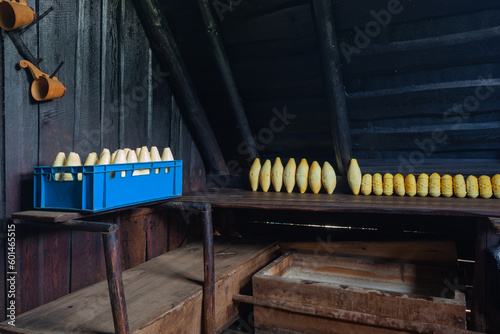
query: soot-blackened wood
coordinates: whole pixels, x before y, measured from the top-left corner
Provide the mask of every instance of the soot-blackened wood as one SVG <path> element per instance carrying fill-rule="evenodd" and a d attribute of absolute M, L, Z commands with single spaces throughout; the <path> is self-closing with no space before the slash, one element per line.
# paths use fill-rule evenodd
<path fill-rule="evenodd" d="M 101 148 L 107 148 L 113 150 L 119 148 L 119 138 L 120 106 L 120 87 L 118 77 L 123 74 L 119 71 L 120 58 L 119 37 L 121 4 L 122 0 L 106 0 L 102 2 L 102 16 L 101 71 L 100 77 L 101 87 L 100 103 L 101 115 L 101 129 L 100 133 L 101 141 Z"/>
<path fill-rule="evenodd" d="M 161 154 L 163 148 L 171 145 L 170 134 L 170 119 L 172 112 L 172 94 L 166 80 L 168 72 L 161 67 L 160 63 L 153 53 L 152 62 L 152 72 L 153 76 L 152 81 L 153 107 L 152 111 L 151 134 L 150 141 L 148 142 L 148 146 L 157 146 Z"/>
<path fill-rule="evenodd" d="M 332 139 L 335 152 L 337 165 L 339 174 L 343 175 L 346 174 L 348 165 L 351 158 L 351 149 L 352 145 L 351 140 L 347 113 L 346 96 L 340 66 L 340 61 L 334 20 L 331 0 L 313 0 L 312 4 L 319 46 L 321 50 L 325 88 L 329 104 Z"/>
<path fill-rule="evenodd" d="M 102 30 L 101 22 L 102 12 L 102 6 L 90 6 L 84 1 L 78 1 L 78 16 L 76 54 L 77 55 L 74 60 L 75 64 L 74 108 L 75 118 L 73 136 L 73 142 L 74 150 L 79 153 L 83 163 L 90 152 L 101 152 L 101 112 L 100 105 L 101 83 L 101 57 L 99 48 Z"/>
<path fill-rule="evenodd" d="M 134 1 L 135 8 L 141 21 L 152 48 L 160 61 L 171 71 L 172 89 L 180 104 L 193 133 L 206 165 L 209 170 L 218 174 L 228 175 L 228 171 L 216 140 L 200 101 L 195 91 L 195 88 L 186 66 L 181 56 L 164 15 L 161 11 L 161 7 L 159 1 L 155 0 L 149 0 L 145 1 Z"/>
<path fill-rule="evenodd" d="M 205 0 L 198 0 L 198 2 L 209 41 L 211 46 L 210 50 L 217 64 L 217 67 L 225 86 L 225 90 L 228 96 L 241 133 L 242 138 L 247 146 L 247 148 L 253 158 L 258 158 L 259 156 L 254 136 L 252 134 L 238 90 L 220 35 L 220 31 L 211 9 L 209 1 Z"/>
<path fill-rule="evenodd" d="M 38 59 L 30 50 L 23 41 L 22 36 L 22 35 L 19 30 L 15 30 L 13 31 L 5 31 L 5 32 L 8 36 L 17 50 L 17 51 L 22 58 L 29 61 L 36 66 L 41 62 L 41 59 Z"/>
<path fill-rule="evenodd" d="M 132 1 L 122 1 L 121 6 L 120 49 L 120 71 L 121 103 L 120 126 L 119 136 L 121 148 L 126 147 L 132 148 L 141 147 L 147 145 L 148 139 L 148 130 L 149 124 L 148 120 L 152 114 L 152 105 L 149 98 L 152 89 L 150 80 L 152 77 L 151 69 L 152 65 L 151 53 L 148 42 L 141 24 L 133 7 Z"/>
<path fill-rule="evenodd" d="M 108 285 L 111 304 L 113 312 L 113 320 L 116 333 L 121 334 L 127 334 L 130 332 L 128 322 L 127 311 L 123 286 L 121 263 L 121 257 L 117 234 L 118 234 L 116 228 L 114 231 L 107 233 L 103 233 L 102 236 L 105 253 L 107 254 L 106 269 L 108 280 Z"/>

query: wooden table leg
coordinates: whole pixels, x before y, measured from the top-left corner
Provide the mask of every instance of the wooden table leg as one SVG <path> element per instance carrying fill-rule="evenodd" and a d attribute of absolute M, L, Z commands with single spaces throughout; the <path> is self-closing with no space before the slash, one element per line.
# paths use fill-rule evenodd
<path fill-rule="evenodd" d="M 121 257 L 119 245 L 117 238 L 117 234 L 118 226 L 109 232 L 102 233 L 106 265 L 107 278 L 114 325 L 116 334 L 130 334 L 127 313 L 122 276 L 121 263 Z"/>
<path fill-rule="evenodd" d="M 213 231 L 211 209 L 209 203 L 203 211 L 202 209 L 203 219 L 204 254 L 204 280 L 203 301 L 204 323 L 205 333 L 210 334 L 216 334 L 215 308 L 215 296 L 214 292 L 215 288 L 214 250 L 213 237 Z"/>

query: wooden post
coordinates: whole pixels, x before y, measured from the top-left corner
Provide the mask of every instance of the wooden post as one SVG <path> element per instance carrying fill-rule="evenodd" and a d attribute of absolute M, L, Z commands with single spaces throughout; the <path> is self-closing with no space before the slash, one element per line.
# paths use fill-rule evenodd
<path fill-rule="evenodd" d="M 351 158 L 351 137 L 347 114 L 346 97 L 345 91 L 340 68 L 340 61 L 333 17 L 331 0 L 313 0 L 312 4 L 317 36 L 321 53 L 324 78 L 324 82 L 330 113 L 330 119 L 332 138 L 336 159 L 339 174 L 345 175 Z"/>
<path fill-rule="evenodd" d="M 199 5 L 207 33 L 211 46 L 211 51 L 217 64 L 217 67 L 223 80 L 226 92 L 230 100 L 231 106 L 235 115 L 242 138 L 247 145 L 248 151 L 251 155 L 252 159 L 259 157 L 259 156 L 255 139 L 251 131 L 240 96 L 238 92 L 236 84 L 222 41 L 220 37 L 220 32 L 210 7 L 208 0 L 198 0 Z"/>
<path fill-rule="evenodd" d="M 213 232 L 211 210 L 210 204 L 207 204 L 205 209 L 202 211 L 203 217 L 204 254 L 204 279 L 203 302 L 204 322 L 205 334 L 216 334 L 215 304 L 215 284 L 214 255 Z"/>
<path fill-rule="evenodd" d="M 157 56 L 162 65 L 170 71 L 171 88 L 181 109 L 202 156 L 208 170 L 217 174 L 228 175 L 229 173 L 219 147 L 197 94 L 196 94 L 194 85 L 176 43 L 175 42 L 166 18 L 161 10 L 161 6 L 158 0 L 144 0 L 140 1 L 133 1 L 136 11 L 150 42 L 151 47 L 153 51 Z"/>
<path fill-rule="evenodd" d="M 121 267 L 121 257 L 117 237 L 117 232 L 118 228 L 115 224 L 114 230 L 110 232 L 104 232 L 102 234 L 106 264 L 106 268 L 109 292 L 115 331 L 117 334 L 126 334 L 130 333 L 123 285 Z"/>

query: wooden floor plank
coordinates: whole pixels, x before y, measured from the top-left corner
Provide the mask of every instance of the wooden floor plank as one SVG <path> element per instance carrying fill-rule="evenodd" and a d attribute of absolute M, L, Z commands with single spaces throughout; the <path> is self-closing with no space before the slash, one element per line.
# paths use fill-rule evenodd
<path fill-rule="evenodd" d="M 124 272 L 123 276 L 130 328 L 132 333 L 178 333 L 181 328 L 193 328 L 193 332 L 201 332 L 195 328 L 201 329 L 203 269 L 203 246 L 199 243 L 194 243 L 153 259 Z M 18 316 L 16 320 L 16 329 L 30 333 L 114 333 L 107 283 L 102 281 Z M 242 285 L 249 284 L 253 273 L 260 269 L 277 256 L 279 251 L 277 244 L 222 242 L 217 242 L 215 246 L 216 298 L 217 309 L 223 312 L 217 312 L 218 328 L 223 328 L 224 324 L 235 316 L 226 312 L 237 312 L 230 296 L 226 296 L 227 291 L 239 290 Z M 5 322 L 0 325 L 0 332 L 6 332 L 13 328 Z"/>

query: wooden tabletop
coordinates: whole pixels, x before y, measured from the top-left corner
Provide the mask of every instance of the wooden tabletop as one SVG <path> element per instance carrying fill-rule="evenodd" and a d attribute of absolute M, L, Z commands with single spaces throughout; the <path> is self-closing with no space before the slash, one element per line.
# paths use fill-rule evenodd
<path fill-rule="evenodd" d="M 222 188 L 224 189 L 211 189 L 201 192 L 187 193 L 177 200 L 187 202 L 211 203 L 212 207 L 230 208 L 278 210 L 289 210 L 335 212 L 375 213 L 396 214 L 411 214 L 457 216 L 473 216 L 500 217 L 500 199 L 492 198 L 488 199 L 478 198 L 463 198 L 425 197 L 378 196 L 372 195 L 368 196 L 347 194 L 317 194 L 307 193 L 303 194 L 297 193 L 254 192 L 247 190 Z"/>

